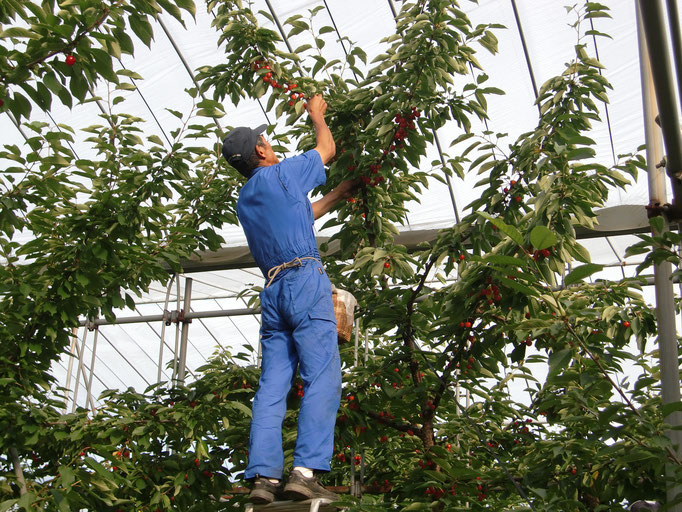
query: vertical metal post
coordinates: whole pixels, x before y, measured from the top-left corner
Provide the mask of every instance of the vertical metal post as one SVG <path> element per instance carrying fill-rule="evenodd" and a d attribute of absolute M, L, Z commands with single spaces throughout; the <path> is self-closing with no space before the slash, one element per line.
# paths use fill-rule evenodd
<path fill-rule="evenodd" d="M 84 388 L 88 379 L 86 373 L 85 365 L 83 363 L 85 342 L 87 334 L 87 327 L 84 332 L 83 345 L 82 351 L 76 342 L 75 346 L 76 352 L 79 363 L 77 373 L 77 377 L 75 385 L 73 402 L 72 407 L 72 412 L 74 412 L 77 406 L 78 382 L 78 377 L 82 375 Z M 89 399 L 91 410 L 95 409 L 94 401 L 90 395 Z"/>
<path fill-rule="evenodd" d="M 359 340 L 357 336 L 354 339 L 354 366 L 357 366 L 358 362 L 359 341 Z"/>
<path fill-rule="evenodd" d="M 654 276 L 658 330 L 659 360 L 661 375 L 662 403 L 680 402 L 680 370 L 678 360 L 678 348 L 676 328 L 676 318 L 672 276 L 672 266 L 669 261 L 654 266 Z M 667 200 L 665 171 L 656 164 L 662 160 L 663 153 L 661 141 L 657 134 L 657 129 L 654 120 L 658 108 L 654 91 L 653 81 L 647 44 L 643 34 L 643 26 L 641 15 L 642 4 L 638 3 L 637 13 L 639 46 L 645 133 L 647 149 L 647 158 L 650 204 L 665 204 Z M 682 490 L 682 485 L 674 480 L 674 469 L 669 463 L 666 468 L 666 474 L 668 478 L 667 490 L 667 500 L 670 504 Z M 676 447 L 678 459 L 682 454 L 682 430 L 670 430 L 665 433 Z M 663 420 L 674 427 L 682 425 L 682 412 L 676 411 Z M 682 512 L 682 504 L 676 504 L 667 509 L 673 512 Z M 668 229 L 667 221 L 663 230 Z"/>
<path fill-rule="evenodd" d="M 182 321 L 182 329 L 180 345 L 180 352 L 178 366 L 177 382 L 184 385 L 186 362 L 187 349 L 188 341 L 188 334 L 190 319 L 185 319 L 184 315 L 190 311 L 191 304 L 192 282 L 192 278 L 185 278 L 185 289 L 183 309 L 179 318 L 179 322 Z"/>
<path fill-rule="evenodd" d="M 179 349 L 180 327 L 180 322 L 176 320 L 175 336 L 175 340 L 173 356 L 173 364 L 172 381 L 177 383 L 178 371 L 178 355 Z M 176 311 L 180 311 L 180 280 L 179 275 L 176 281 Z"/>
<path fill-rule="evenodd" d="M 91 391 L 92 387 L 92 383 L 94 374 L 94 370 L 99 329 L 96 325 L 95 330 L 93 341 L 92 353 L 90 371 L 89 380 L 88 378 L 86 393 L 86 399 L 91 405 L 91 411 L 95 412 L 94 404 Z"/>
<path fill-rule="evenodd" d="M 64 412 L 66 413 L 68 409 L 68 403 L 70 391 L 71 379 L 73 371 L 73 364 L 76 352 L 75 347 L 77 342 L 77 338 L 78 328 L 74 327 L 72 330 L 72 339 L 70 349 L 70 354 L 67 371 L 66 381 L 64 386 L 66 390 L 64 398 Z"/>
<path fill-rule="evenodd" d="M 680 123 L 678 99 L 675 89 L 675 82 L 669 58 L 670 54 L 665 21 L 665 15 L 661 0 L 637 0 L 638 37 L 645 41 L 647 49 L 647 60 L 653 80 L 651 88 L 655 94 L 658 116 L 662 130 L 666 154 L 667 173 L 671 178 L 671 187 L 673 194 L 673 206 L 675 213 L 679 213 L 682 196 L 682 180 L 678 178 L 682 171 L 682 135 L 680 131 Z"/>
<path fill-rule="evenodd" d="M 74 387 L 74 391 L 72 408 L 71 412 L 75 412 L 77 405 L 77 401 L 79 389 L 79 384 L 80 374 L 83 373 L 85 384 L 85 375 L 83 365 L 83 357 L 87 335 L 88 331 L 87 326 L 84 330 L 83 338 L 80 351 L 78 351 L 77 343 L 73 346 L 77 349 L 78 363 L 78 368 L 76 372 L 76 377 Z"/>
<path fill-rule="evenodd" d="M 162 322 L 160 338 L 159 356 L 158 360 L 157 383 L 161 382 L 163 363 L 163 355 L 165 340 L 165 329 L 168 322 L 164 319 Z M 174 274 L 169 282 L 167 286 L 163 312 L 164 316 L 170 314 L 168 310 L 171 289 L 173 284 L 173 281 L 177 278 L 177 274 Z"/>

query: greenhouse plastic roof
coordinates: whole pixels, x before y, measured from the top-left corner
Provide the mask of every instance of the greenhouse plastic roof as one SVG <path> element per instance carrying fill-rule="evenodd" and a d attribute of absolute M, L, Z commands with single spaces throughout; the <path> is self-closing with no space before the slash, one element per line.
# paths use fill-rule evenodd
<path fill-rule="evenodd" d="M 499 41 L 499 54 L 493 55 L 481 48 L 476 55 L 489 78 L 488 84 L 505 90 L 505 95 L 488 97 L 488 130 L 508 134 L 507 143 L 536 126 L 538 116 L 532 80 L 539 86 L 546 80 L 563 72 L 565 64 L 573 58 L 578 36 L 563 1 L 505 0 L 485 0 L 460 4 L 474 23 L 500 23 L 507 28 L 494 31 Z M 136 43 L 135 57 L 125 56 L 120 64 L 144 77 L 136 81 L 137 91 L 125 92 L 126 100 L 116 108 L 145 119 L 144 132 L 165 137 L 182 122 L 165 109 L 189 111 L 192 99 L 183 91 L 193 86 L 191 74 L 202 65 L 218 65 L 224 53 L 218 46 L 218 34 L 211 26 L 213 18 L 204 1 L 197 1 L 196 20 L 185 14 L 186 29 L 169 15 L 162 15 L 150 49 Z M 611 18 L 594 18 L 594 29 L 610 34 L 611 38 L 583 36 L 589 54 L 599 58 L 612 88 L 609 105 L 601 105 L 603 122 L 595 125 L 591 136 L 597 143 L 597 160 L 606 165 L 613 164 L 619 154 L 634 152 L 644 141 L 644 134 L 635 2 L 623 1 L 610 4 Z M 395 31 L 391 0 L 312 1 L 308 0 L 254 0 L 252 9 L 268 12 L 283 20 L 295 14 L 307 15 L 310 9 L 322 4 L 327 8 L 316 18 L 320 23 L 337 25 L 340 34 L 358 44 L 372 58 L 383 51 L 381 39 Z M 133 327 L 113 326 L 101 329 L 93 390 L 95 396 L 105 387 L 141 386 L 155 381 L 161 323 Z M 189 368 L 195 368 L 219 345 L 257 344 L 258 316 L 240 316 L 195 322 L 191 325 Z M 261 284 L 261 276 L 255 268 L 195 274 L 193 307 L 209 310 L 245 308 L 244 300 L 235 296 L 246 287 Z M 447 184 L 435 181 L 419 203 L 411 204 L 405 230 L 430 230 L 453 225 L 455 215 Z M 629 205 L 635 216 L 615 215 L 615 228 L 625 228 L 642 222 L 641 212 L 648 201 L 647 178 L 643 174 L 636 183 L 609 196 L 607 206 Z M 58 104 L 49 118 L 34 108 L 33 119 L 42 119 L 51 124 L 64 123 L 78 130 L 99 121 L 100 112 L 95 101 L 69 109 Z M 225 105 L 226 116 L 220 120 L 222 127 L 271 123 L 256 100 L 245 100 L 238 105 Z M 618 265 L 631 238 L 619 237 L 613 239 L 595 238 L 585 243 L 596 262 Z M 479 179 L 473 175 L 452 182 L 458 214 L 465 213 L 465 206 L 478 194 L 472 185 Z M 158 285 L 138 306 L 138 314 L 156 314 L 162 311 L 167 290 Z M 7 114 L 0 117 L 3 143 L 23 144 L 22 135 Z M 245 239 L 239 226 L 226 226 L 223 231 L 227 246 L 245 253 Z M 440 129 L 438 135 L 447 154 L 451 140 L 462 132 L 454 123 Z M 326 55 L 342 57 L 344 51 L 334 33 L 327 35 Z M 91 152 L 80 134 L 73 148 L 81 157 Z M 54 372 L 64 384 L 68 360 L 66 356 Z M 439 156 L 433 146 L 422 164 L 427 167 Z M 84 357 L 89 367 L 91 344 L 94 334 L 89 333 Z M 170 347 L 175 341 L 175 326 L 164 333 Z M 278 30 L 265 16 L 258 17 L 262 25 Z M 525 37 L 532 76 L 526 58 L 520 33 Z M 171 310 L 177 294 L 173 283 L 170 294 Z M 294 47 L 302 43 L 303 33 L 291 41 Z M 627 267 L 615 267 L 615 278 Z M 105 98 L 108 93 L 104 88 L 95 92 Z M 84 404 L 82 390 L 78 402 Z M 487 129 L 481 124 L 473 130 Z M 518 9 L 518 22 L 513 7 Z"/>

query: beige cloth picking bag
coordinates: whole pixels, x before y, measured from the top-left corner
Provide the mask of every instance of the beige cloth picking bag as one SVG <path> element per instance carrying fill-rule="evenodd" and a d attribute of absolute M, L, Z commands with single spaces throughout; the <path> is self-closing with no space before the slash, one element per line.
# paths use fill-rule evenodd
<path fill-rule="evenodd" d="M 338 341 L 340 344 L 350 341 L 354 325 L 354 312 L 357 302 L 354 296 L 348 291 L 337 288 L 332 284 L 332 297 L 337 326 Z"/>

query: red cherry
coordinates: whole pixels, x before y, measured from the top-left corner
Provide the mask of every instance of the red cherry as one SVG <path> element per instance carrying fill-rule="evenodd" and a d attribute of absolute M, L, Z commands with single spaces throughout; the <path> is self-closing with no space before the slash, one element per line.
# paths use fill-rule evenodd
<path fill-rule="evenodd" d="M 0 101 L 0 109 L 4 104 L 4 102 L 1 98 Z"/>
<path fill-rule="evenodd" d="M 460 261 L 463 261 L 464 260 L 466 256 L 464 254 L 460 254 L 459 257 Z"/>
<path fill-rule="evenodd" d="M 468 322 L 464 322 L 464 327 L 466 328 L 470 328 L 472 324 L 470 323 L 472 322 L 466 321 Z"/>
<path fill-rule="evenodd" d="M 390 264 L 389 262 L 385 262 L 384 264 L 384 268 L 388 269 L 389 267 L 390 269 Z"/>
<path fill-rule="evenodd" d="M 624 320 L 623 325 L 625 328 L 629 328 L 631 324 L 630 323 L 629 321 L 625 321 Z"/>
<path fill-rule="evenodd" d="M 294 102 L 292 101 L 290 101 L 288 102 L 289 106 L 293 106 L 294 104 Z"/>
<path fill-rule="evenodd" d="M 76 60 L 74 56 L 72 55 L 68 55 L 65 60 L 66 65 L 68 66 L 72 66 L 75 64 Z"/>

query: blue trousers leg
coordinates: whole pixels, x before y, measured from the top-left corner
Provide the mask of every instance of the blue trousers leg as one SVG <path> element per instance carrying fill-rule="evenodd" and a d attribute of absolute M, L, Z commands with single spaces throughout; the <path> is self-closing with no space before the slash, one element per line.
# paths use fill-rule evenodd
<path fill-rule="evenodd" d="M 317 318 L 313 312 L 298 325 L 293 335 L 299 357 L 299 372 L 303 382 L 304 394 L 299 411 L 297 444 L 294 453 L 294 465 L 325 471 L 330 471 L 330 460 L 333 454 L 334 428 L 341 395 L 341 381 L 340 360 L 338 348 L 336 324 L 327 318 Z"/>
<path fill-rule="evenodd" d="M 292 337 L 288 331 L 263 329 L 261 334 L 262 352 L 262 369 L 258 390 L 253 400 L 251 429 L 249 445 L 249 464 L 245 473 L 245 479 L 253 478 L 258 475 L 273 478 L 282 479 L 284 460 L 282 445 L 282 425 L 286 411 L 286 397 L 291 387 L 298 360 Z"/>

